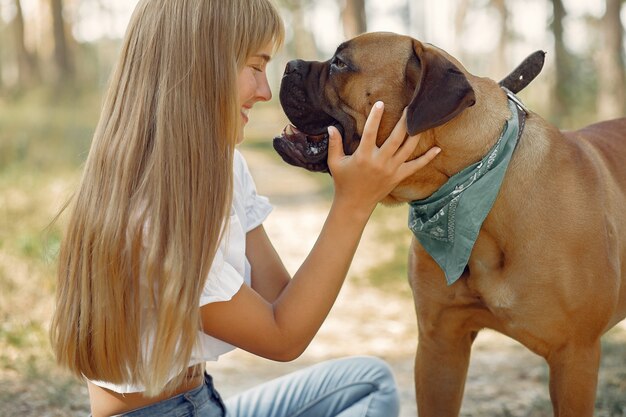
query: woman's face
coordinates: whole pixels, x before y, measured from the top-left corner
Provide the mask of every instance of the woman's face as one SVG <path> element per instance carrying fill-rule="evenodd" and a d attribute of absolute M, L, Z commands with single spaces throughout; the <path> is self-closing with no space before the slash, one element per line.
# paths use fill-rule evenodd
<path fill-rule="evenodd" d="M 243 140 L 243 130 L 249 119 L 249 111 L 257 101 L 266 101 L 270 100 L 272 96 L 266 73 L 267 62 L 269 62 L 273 48 L 273 44 L 269 43 L 251 56 L 248 59 L 238 75 L 238 87 L 241 122 L 241 137 L 237 139 L 240 144 Z"/>

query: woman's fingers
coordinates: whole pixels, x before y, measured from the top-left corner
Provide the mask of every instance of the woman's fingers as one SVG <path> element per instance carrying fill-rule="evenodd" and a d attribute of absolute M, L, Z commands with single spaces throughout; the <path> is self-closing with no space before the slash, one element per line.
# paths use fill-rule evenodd
<path fill-rule="evenodd" d="M 384 106 L 383 102 L 379 101 L 374 104 L 371 110 L 365 123 L 365 124 L 359 148 L 365 151 L 373 149 L 376 145 L 376 140 L 378 131 L 384 110 Z"/>
<path fill-rule="evenodd" d="M 401 117 L 394 127 L 392 131 L 386 141 L 382 144 L 380 148 L 382 152 L 386 155 L 394 155 L 403 144 L 405 144 L 405 138 L 407 137 L 406 114 L 406 108 L 403 112 Z"/>
<path fill-rule="evenodd" d="M 403 180 L 428 164 L 439 152 L 439 148 L 432 148 L 423 155 L 413 161 L 405 162 L 415 153 L 415 149 L 419 141 L 419 136 L 407 137 L 406 126 L 406 117 L 404 113 L 384 143 L 380 148 L 375 144 L 384 110 L 383 102 L 377 102 L 373 107 L 365 123 L 360 144 L 353 155 L 346 156 L 343 151 L 341 136 L 338 131 L 331 127 L 329 133 L 328 164 L 333 177 L 336 199 L 346 199 L 368 207 L 373 206 L 386 196 Z"/>
<path fill-rule="evenodd" d="M 403 179 L 411 175 L 421 169 L 433 160 L 441 151 L 441 149 L 437 147 L 431 147 L 427 152 L 423 154 L 419 157 L 413 160 L 403 163 L 399 168 L 397 172 L 400 178 Z"/>
<path fill-rule="evenodd" d="M 416 147 L 419 142 L 420 137 L 416 135 L 417 136 L 410 136 L 404 140 L 401 145 L 397 150 L 394 156 L 400 163 L 406 161 L 414 152 Z"/>

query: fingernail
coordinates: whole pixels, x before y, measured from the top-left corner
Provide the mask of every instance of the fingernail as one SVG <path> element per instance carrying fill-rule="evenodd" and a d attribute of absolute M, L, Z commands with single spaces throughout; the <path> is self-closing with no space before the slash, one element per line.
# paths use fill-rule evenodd
<path fill-rule="evenodd" d="M 436 147 L 435 150 L 435 154 L 439 154 L 441 152 L 441 148 Z"/>
<path fill-rule="evenodd" d="M 378 101 L 375 103 L 375 107 L 379 109 L 382 109 L 384 107 L 384 103 L 382 101 Z"/>
<path fill-rule="evenodd" d="M 334 136 L 333 135 L 332 128 L 332 126 L 328 126 L 327 129 L 329 136 L 330 137 Z"/>

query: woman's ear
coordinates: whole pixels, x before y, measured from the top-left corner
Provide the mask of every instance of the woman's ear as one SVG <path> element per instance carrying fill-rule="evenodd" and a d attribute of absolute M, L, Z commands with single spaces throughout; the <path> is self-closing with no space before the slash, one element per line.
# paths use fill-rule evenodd
<path fill-rule="evenodd" d="M 463 73 L 451 62 L 435 50 L 427 49 L 418 41 L 413 40 L 413 57 L 409 59 L 407 66 L 407 79 L 414 78 L 415 91 L 407 109 L 407 131 L 412 136 L 429 129 L 442 125 L 453 118 L 466 108 L 475 104 L 475 94 L 469 82 Z"/>

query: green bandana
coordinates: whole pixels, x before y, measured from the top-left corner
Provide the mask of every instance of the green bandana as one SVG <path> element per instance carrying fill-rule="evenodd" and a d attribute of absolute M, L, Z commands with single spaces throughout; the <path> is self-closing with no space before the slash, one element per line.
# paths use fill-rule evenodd
<path fill-rule="evenodd" d="M 518 112 L 516 97 L 509 92 L 509 106 L 512 115 L 506 122 L 502 133 L 497 142 L 482 160 L 470 166 L 453 176 L 439 189 L 426 199 L 409 202 L 409 227 L 424 248 L 444 271 L 448 285 L 453 284 L 461 276 L 468 261 L 482 224 L 490 211 L 497 196 L 512 155 L 522 131 L 524 120 Z"/>

